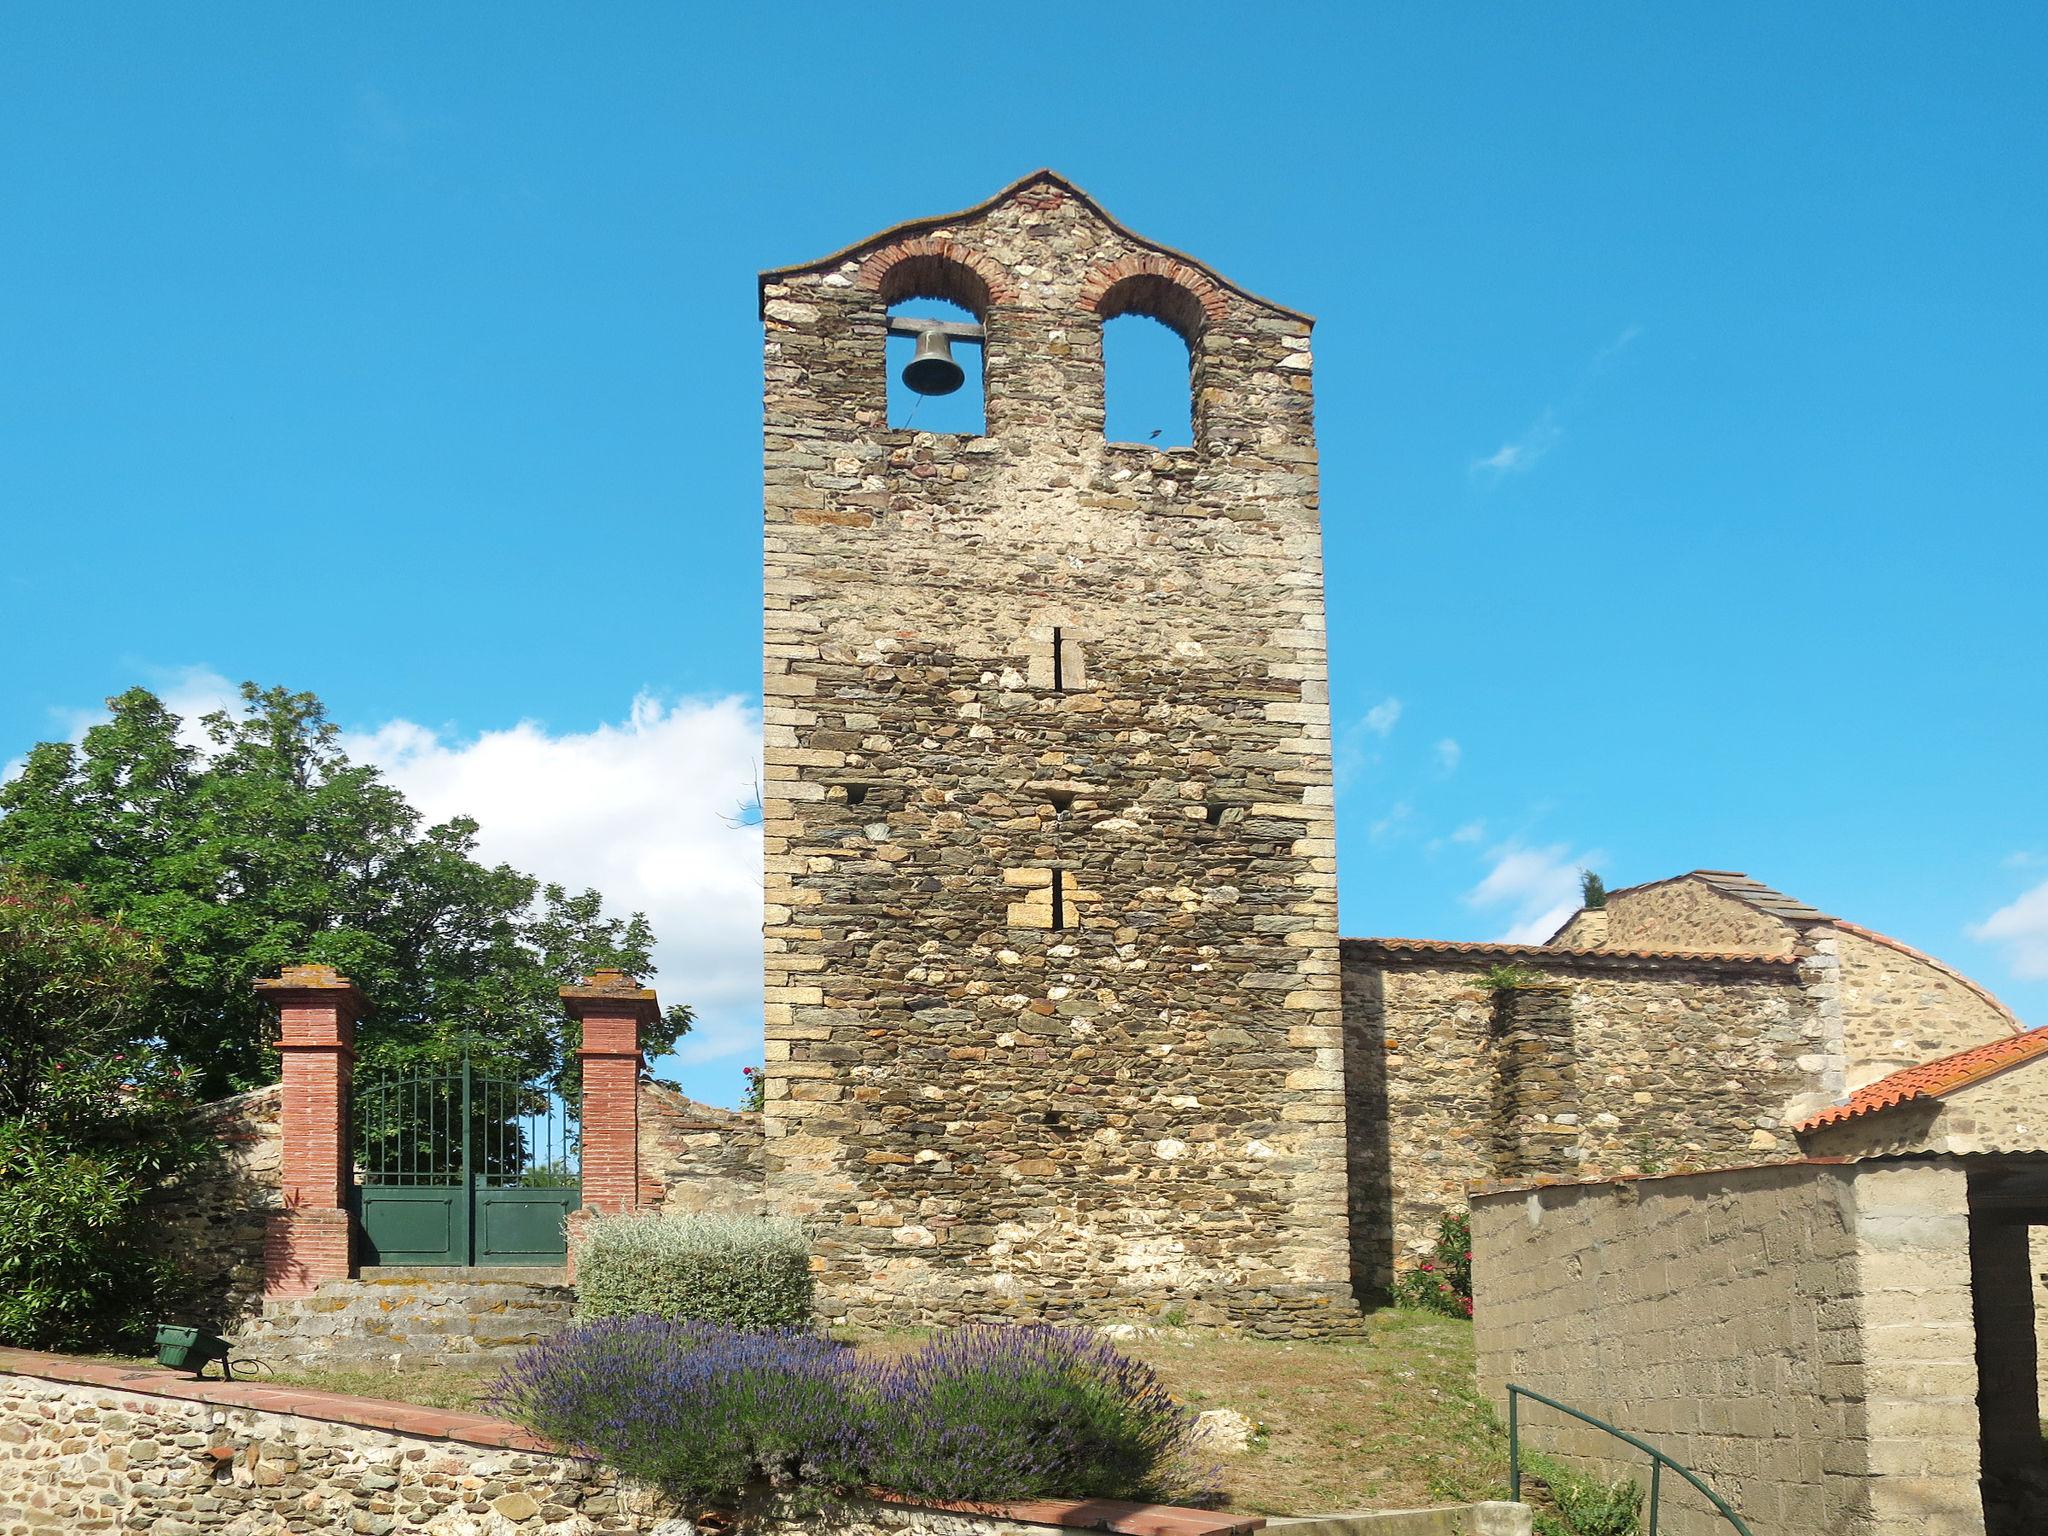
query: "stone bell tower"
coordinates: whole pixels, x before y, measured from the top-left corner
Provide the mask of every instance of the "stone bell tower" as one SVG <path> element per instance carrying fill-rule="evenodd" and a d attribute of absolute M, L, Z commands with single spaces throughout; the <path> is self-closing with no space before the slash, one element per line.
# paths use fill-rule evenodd
<path fill-rule="evenodd" d="M 815 1222 L 826 1311 L 855 1320 L 1138 1317 L 1165 1309 L 1280 1336 L 1327 1331 L 1350 1313 L 1331 759 L 1308 320 L 1125 228 L 1059 175 L 1039 171 L 970 211 L 903 224 L 815 262 L 764 273 L 767 1160 L 776 1205 Z M 970 437 L 889 428 L 883 370 L 889 306 L 914 298 L 947 299 L 973 313 L 983 339 L 986 433 Z M 1189 347 L 1194 445 L 1168 450 L 1104 441 L 1103 321 L 1130 312 L 1161 320 Z"/>

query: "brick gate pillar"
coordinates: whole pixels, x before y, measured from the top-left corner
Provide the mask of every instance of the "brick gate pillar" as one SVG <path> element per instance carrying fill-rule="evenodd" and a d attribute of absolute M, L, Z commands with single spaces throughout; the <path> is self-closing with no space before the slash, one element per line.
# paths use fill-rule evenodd
<path fill-rule="evenodd" d="M 627 1213 L 637 1208 L 639 1195 L 638 1142 L 638 1081 L 641 1068 L 640 1028 L 660 1018 L 655 992 L 621 970 L 598 970 L 584 984 L 560 989 L 568 1013 L 582 1025 L 582 1044 L 578 1052 L 582 1068 L 581 1207 L 584 1212 Z"/>
<path fill-rule="evenodd" d="M 355 1021 L 365 1011 L 362 996 L 353 983 L 326 965 L 287 966 L 278 978 L 257 980 L 256 990 L 279 1010 L 282 1066 L 281 1179 L 284 1207 L 268 1216 L 264 1253 L 265 1297 L 282 1298 L 307 1294 L 324 1281 L 351 1275 L 351 1218 L 346 1206 L 351 1169 L 348 1139 L 348 1096 L 352 1065 Z"/>

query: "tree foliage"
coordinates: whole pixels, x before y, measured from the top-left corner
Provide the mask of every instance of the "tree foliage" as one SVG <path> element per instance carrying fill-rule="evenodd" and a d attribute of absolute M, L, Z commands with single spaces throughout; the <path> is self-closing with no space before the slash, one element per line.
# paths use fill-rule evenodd
<path fill-rule="evenodd" d="M 0 867 L 0 1342 L 37 1347 L 87 1345 L 116 1338 L 174 1283 L 174 1272 L 146 1231 L 142 1204 L 153 1189 L 196 1161 L 203 1149 L 192 1128 L 187 1076 L 149 1039 L 158 948 L 147 938 L 91 917 L 77 893 L 51 882 Z"/>
<path fill-rule="evenodd" d="M 0 788 L 0 863 L 81 887 L 94 907 L 161 946 L 164 973 L 151 1001 L 153 1031 L 172 1056 L 190 1064 L 208 1095 L 260 1085 L 277 1075 L 265 1011 L 250 984 L 290 963 L 327 962 L 357 982 L 372 1009 L 359 1046 L 368 1061 L 451 1055 L 465 1035 L 479 1051 L 535 1076 L 556 1076 L 573 1062 L 575 1026 L 563 1016 L 556 989 L 606 965 L 649 975 L 653 937 L 645 916 L 607 917 L 597 891 L 573 892 L 475 857 L 477 822 L 462 816 L 431 826 L 373 766 L 350 760 L 321 702 L 311 694 L 243 684 L 241 709 L 204 716 L 197 742 L 153 693 L 137 687 L 108 702 L 112 718 L 87 732 L 82 745 L 51 741 L 34 747 L 20 776 Z M 689 1027 L 689 1009 L 675 1006 L 645 1044 L 658 1055 Z"/>

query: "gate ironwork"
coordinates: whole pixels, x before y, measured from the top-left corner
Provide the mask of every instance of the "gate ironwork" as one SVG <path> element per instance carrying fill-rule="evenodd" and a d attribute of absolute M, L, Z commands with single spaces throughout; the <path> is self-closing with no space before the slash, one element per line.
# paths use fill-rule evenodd
<path fill-rule="evenodd" d="M 359 1078 L 351 1095 L 354 1121 L 355 1197 L 367 1264 L 465 1266 L 558 1265 L 566 1256 L 565 1218 L 580 1205 L 580 1125 L 560 1093 L 489 1064 L 474 1064 L 466 1052 L 458 1063 L 412 1064 Z"/>

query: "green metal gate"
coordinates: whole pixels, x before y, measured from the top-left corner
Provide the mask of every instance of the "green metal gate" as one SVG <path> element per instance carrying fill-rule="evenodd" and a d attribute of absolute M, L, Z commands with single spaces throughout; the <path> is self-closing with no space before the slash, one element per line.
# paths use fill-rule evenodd
<path fill-rule="evenodd" d="M 549 1088 L 470 1060 L 466 1053 L 460 1062 L 413 1065 L 365 1076 L 354 1085 L 355 1199 L 367 1265 L 557 1266 L 566 1258 L 566 1218 L 580 1203 L 580 1130 L 564 1098 Z"/>

